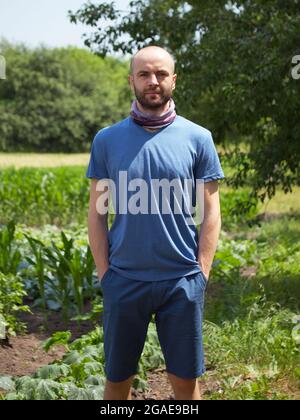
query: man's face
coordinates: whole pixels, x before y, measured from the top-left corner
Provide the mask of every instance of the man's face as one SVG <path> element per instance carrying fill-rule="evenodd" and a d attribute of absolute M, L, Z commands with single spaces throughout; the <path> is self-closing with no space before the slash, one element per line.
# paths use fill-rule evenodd
<path fill-rule="evenodd" d="M 131 87 L 138 101 L 143 107 L 143 108 L 152 110 L 162 108 L 170 99 L 175 88 L 176 79 L 176 75 L 174 74 L 172 64 L 169 59 L 163 56 L 161 57 L 153 55 L 152 57 L 146 56 L 137 57 L 134 62 L 132 73 L 129 77 Z"/>

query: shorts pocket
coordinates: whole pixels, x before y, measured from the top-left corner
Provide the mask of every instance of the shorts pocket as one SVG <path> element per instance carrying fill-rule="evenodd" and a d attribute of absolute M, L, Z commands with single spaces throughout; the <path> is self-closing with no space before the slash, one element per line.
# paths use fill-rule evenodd
<path fill-rule="evenodd" d="M 105 272 L 100 281 L 100 284 L 102 287 L 103 283 L 108 276 L 109 271 L 110 273 L 110 268 L 107 268 L 109 269 Z"/>
<path fill-rule="evenodd" d="M 198 274 L 197 278 L 201 279 L 200 280 L 200 282 L 202 286 L 203 290 L 205 290 L 207 286 L 208 282 L 208 279 L 207 281 L 206 277 L 202 271 L 201 270 Z"/>
<path fill-rule="evenodd" d="M 207 286 L 208 280 L 206 276 L 202 270 L 201 271 L 202 276 L 205 281 L 205 282 Z"/>

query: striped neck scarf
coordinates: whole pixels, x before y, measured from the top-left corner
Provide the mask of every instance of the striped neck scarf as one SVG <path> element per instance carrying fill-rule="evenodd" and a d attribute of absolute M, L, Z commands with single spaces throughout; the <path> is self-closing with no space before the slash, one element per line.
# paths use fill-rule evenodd
<path fill-rule="evenodd" d="M 146 128 L 155 129 L 160 129 L 169 125 L 174 121 L 176 117 L 175 104 L 172 98 L 170 100 L 170 106 L 168 111 L 164 114 L 160 116 L 151 116 L 148 114 L 141 112 L 138 108 L 137 104 L 137 100 L 133 101 L 131 110 L 130 114 L 135 123 L 142 126 Z"/>

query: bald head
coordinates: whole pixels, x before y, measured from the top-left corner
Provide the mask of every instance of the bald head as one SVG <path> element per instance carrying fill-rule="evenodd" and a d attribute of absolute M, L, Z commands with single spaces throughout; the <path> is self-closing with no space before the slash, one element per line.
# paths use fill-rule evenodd
<path fill-rule="evenodd" d="M 150 46 L 139 50 L 132 59 L 131 64 L 131 74 L 129 74 L 128 78 L 132 91 L 135 95 L 141 109 L 147 113 L 151 112 L 158 113 L 164 113 L 168 108 L 169 103 L 176 85 L 177 76 L 175 73 L 175 65 L 174 60 L 170 53 L 160 47 L 154 46 Z"/>
<path fill-rule="evenodd" d="M 149 46 L 140 50 L 132 57 L 131 62 L 130 69 L 132 76 L 137 68 L 143 67 L 148 64 L 157 64 L 159 63 L 165 67 L 167 67 L 170 73 L 170 74 L 174 74 L 175 70 L 175 63 L 174 59 L 168 51 L 163 48 L 156 46 Z"/>

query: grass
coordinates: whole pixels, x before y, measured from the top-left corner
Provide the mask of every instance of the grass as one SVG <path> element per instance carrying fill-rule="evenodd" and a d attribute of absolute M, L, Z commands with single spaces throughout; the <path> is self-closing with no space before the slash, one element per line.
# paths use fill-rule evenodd
<path fill-rule="evenodd" d="M 295 326 L 294 314 L 289 311 L 262 301 L 260 297 L 249 309 L 246 317 L 224 322 L 220 326 L 206 321 L 204 326 L 208 373 L 201 381 L 208 389 L 206 393 L 206 399 L 245 400 L 297 399 L 300 395 L 299 358 L 299 341 L 295 340 L 293 333 Z M 213 386 L 208 384 L 213 382 Z"/>
<path fill-rule="evenodd" d="M 300 213 L 300 187 L 295 187 L 291 193 L 286 194 L 282 191 L 277 191 L 276 196 L 262 204 L 260 202 L 259 209 L 259 213 L 268 213 L 273 215 L 277 215 L 291 213 L 296 213 L 296 212 Z"/>
<path fill-rule="evenodd" d="M 69 166 L 87 166 L 89 159 L 89 154 L 87 153 L 70 154 L 60 153 L 52 153 L 54 154 L 47 153 L 43 154 L 35 153 L 0 153 L 0 168 L 4 168 L 13 167 L 17 169 L 25 167 L 39 168 Z"/>

